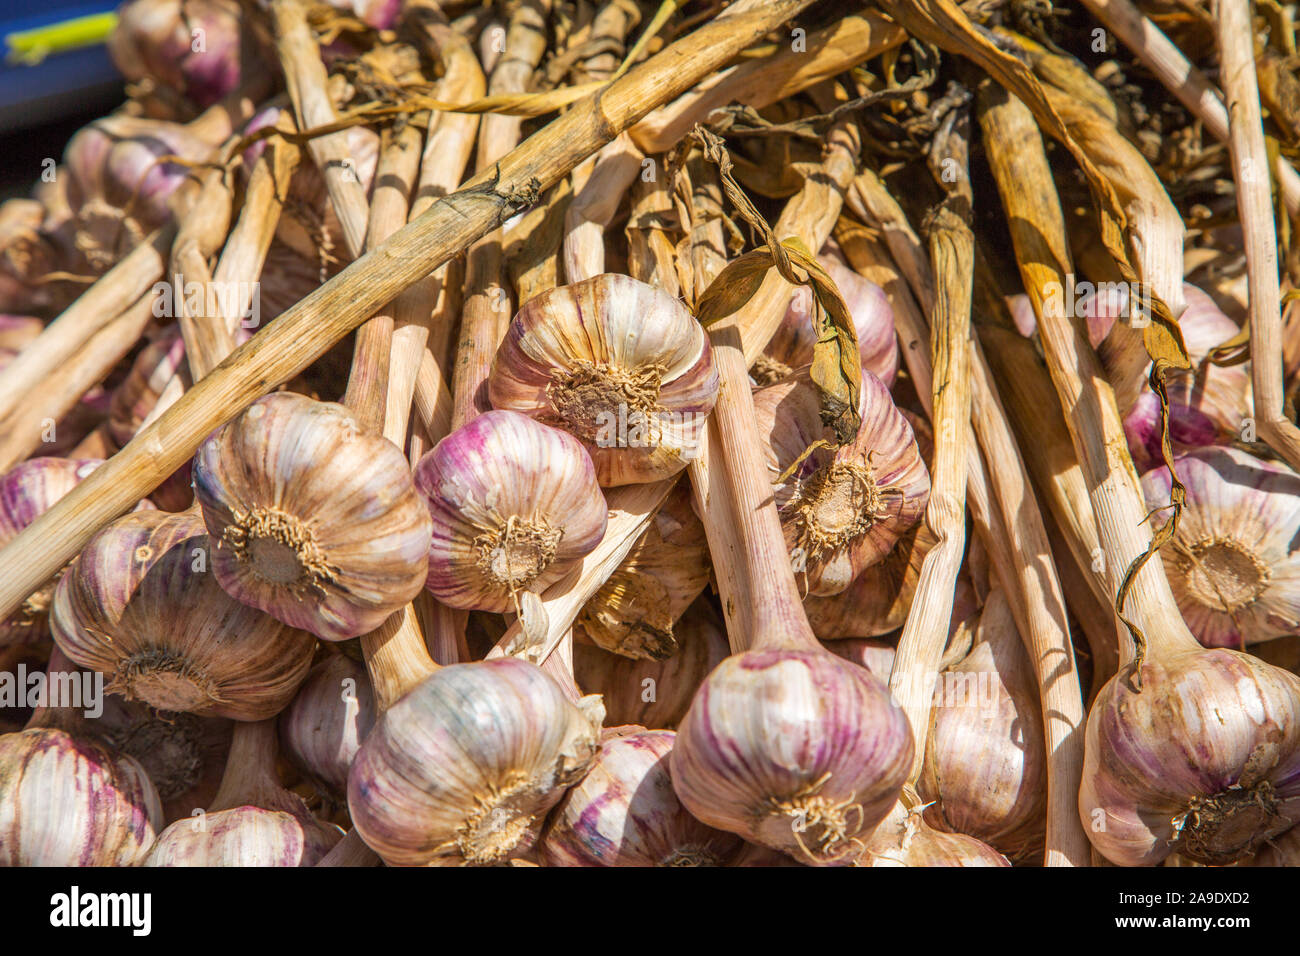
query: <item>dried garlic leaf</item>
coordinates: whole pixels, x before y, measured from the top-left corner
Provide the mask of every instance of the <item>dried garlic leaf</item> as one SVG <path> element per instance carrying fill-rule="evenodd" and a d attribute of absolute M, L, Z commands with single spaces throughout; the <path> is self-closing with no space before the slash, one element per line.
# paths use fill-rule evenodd
<path fill-rule="evenodd" d="M 741 309 L 758 291 L 773 261 L 769 251 L 762 249 L 745 254 L 731 261 L 705 290 L 696 306 L 696 316 L 701 325 L 705 327 Z"/>

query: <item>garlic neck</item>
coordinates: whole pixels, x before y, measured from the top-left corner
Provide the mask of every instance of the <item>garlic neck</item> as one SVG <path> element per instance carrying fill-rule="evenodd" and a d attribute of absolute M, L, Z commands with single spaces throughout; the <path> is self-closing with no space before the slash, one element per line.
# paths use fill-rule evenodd
<path fill-rule="evenodd" d="M 253 722 L 239 722 L 235 727 L 224 774 L 210 810 L 214 812 L 244 806 L 254 806 L 266 809 L 303 813 L 305 809 L 300 800 L 282 787 L 275 773 L 275 763 L 277 748 L 275 718 Z"/>
<path fill-rule="evenodd" d="M 407 605 L 389 617 L 379 628 L 362 636 L 361 642 L 366 663 L 380 712 L 385 711 L 410 690 L 440 668 L 430 657 L 419 630 L 413 607 Z"/>

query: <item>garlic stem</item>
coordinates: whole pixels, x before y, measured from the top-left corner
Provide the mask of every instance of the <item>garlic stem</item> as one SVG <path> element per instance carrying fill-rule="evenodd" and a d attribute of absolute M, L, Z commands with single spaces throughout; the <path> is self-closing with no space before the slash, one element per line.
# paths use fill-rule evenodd
<path fill-rule="evenodd" d="M 1300 428 L 1286 417 L 1282 359 L 1282 338 L 1278 268 L 1278 240 L 1273 216 L 1271 186 L 1258 91 L 1252 15 L 1249 0 L 1215 0 L 1214 9 L 1223 85 L 1230 119 L 1229 136 L 1248 277 L 1250 345 L 1253 406 L 1258 435 L 1295 470 L 1300 471 Z"/>
<path fill-rule="evenodd" d="M 358 831 L 353 827 L 315 866 L 320 867 L 362 867 L 377 866 L 382 863 L 381 858 L 364 843 Z"/>
<path fill-rule="evenodd" d="M 254 806 L 264 809 L 302 809 L 283 787 L 275 774 L 275 762 L 277 751 L 276 718 L 266 720 L 236 723 L 225 768 L 218 791 L 209 810 L 216 811 L 245 806 Z"/>

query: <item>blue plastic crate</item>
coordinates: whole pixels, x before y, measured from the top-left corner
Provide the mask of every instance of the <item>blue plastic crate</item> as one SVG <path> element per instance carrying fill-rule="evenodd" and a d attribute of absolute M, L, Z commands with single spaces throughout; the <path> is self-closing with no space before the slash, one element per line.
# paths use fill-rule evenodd
<path fill-rule="evenodd" d="M 78 0 L 43 0 L 38 10 L 31 4 L 0 0 L 0 35 L 4 40 L 5 57 L 0 68 L 0 131 L 44 124 L 85 108 L 89 102 L 121 94 L 122 78 L 110 61 L 104 41 L 116 20 L 116 3 Z"/>

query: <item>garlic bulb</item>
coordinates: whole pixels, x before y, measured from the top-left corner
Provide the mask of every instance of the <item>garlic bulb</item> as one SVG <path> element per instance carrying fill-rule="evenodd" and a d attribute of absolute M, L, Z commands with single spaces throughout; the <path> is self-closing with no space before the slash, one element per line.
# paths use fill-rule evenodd
<path fill-rule="evenodd" d="M 186 351 L 178 323 L 166 327 L 142 349 L 133 362 L 127 376 L 113 391 L 109 402 L 108 423 L 109 433 L 118 448 L 122 448 L 132 439 L 156 404 L 165 387 L 174 375 L 186 365 Z"/>
<path fill-rule="evenodd" d="M 823 254 L 817 258 L 831 276 L 847 305 L 855 327 L 862 366 L 889 387 L 897 375 L 899 358 L 892 308 L 883 289 L 846 266 L 835 256 Z M 784 319 L 763 353 L 751 369 L 751 374 L 760 385 L 770 385 L 783 380 L 813 361 L 813 349 L 818 337 L 812 314 L 814 300 L 810 286 L 799 286 L 794 289 Z"/>
<path fill-rule="evenodd" d="M 1206 356 L 1215 347 L 1229 340 L 1240 331 L 1236 323 L 1226 316 L 1209 296 L 1192 285 L 1184 283 L 1183 290 L 1188 306 L 1178 322 L 1193 368 L 1186 371 L 1174 370 L 1167 375 L 1166 390 L 1169 402 L 1169 435 L 1175 451 L 1229 442 L 1240 438 L 1252 414 L 1250 367 L 1248 363 L 1220 367 L 1208 361 Z M 1149 388 L 1144 388 L 1125 417 L 1124 426 L 1135 464 L 1139 470 L 1162 464 L 1159 397 Z"/>
<path fill-rule="evenodd" d="M 1046 795 L 1045 747 L 1041 713 L 1030 664 L 1003 591 L 995 589 L 989 593 L 968 655 L 939 675 L 925 762 L 917 790 L 931 805 L 924 814 L 927 822 L 941 829 L 974 837 L 1017 859 L 1042 846 L 1045 831 Z"/>
<path fill-rule="evenodd" d="M 937 541 L 923 521 L 904 533 L 883 560 L 862 571 L 845 591 L 830 597 L 807 597 L 805 607 L 810 624 L 820 640 L 827 641 L 856 637 L 870 637 L 888 634 L 903 626 L 912 604 L 924 558 Z M 959 589 L 964 579 L 959 577 Z"/>
<path fill-rule="evenodd" d="M 59 729 L 39 727 L 0 736 L 0 866 L 130 866 L 139 863 L 154 840 L 162 818 L 158 794 L 142 766 L 131 757 L 117 754 L 86 736 Z"/>
<path fill-rule="evenodd" d="M 429 550 L 427 587 L 440 601 L 452 607 L 500 612 L 515 610 L 515 599 L 521 591 L 540 591 L 557 580 L 598 544 L 605 532 L 607 512 L 590 457 L 574 437 L 512 411 L 488 411 L 441 440 L 415 467 L 415 482 L 434 520 Z"/>
<path fill-rule="evenodd" d="M 624 275 L 604 274 L 534 296 L 515 316 L 495 358 L 487 385 L 493 407 L 521 412 L 571 432 L 583 442 L 594 461 L 598 483 L 604 487 L 653 481 L 679 473 L 698 452 L 699 443 L 717 396 L 718 378 L 705 332 L 681 303 L 661 290 Z"/>
<path fill-rule="evenodd" d="M 945 833 L 931 827 L 925 822 L 919 805 L 907 810 L 901 800 L 871 836 L 864 850 L 855 861 L 857 865 L 876 867 L 1009 867 L 1011 863 L 994 849 L 974 837 L 958 833 Z"/>
<path fill-rule="evenodd" d="M 377 706 L 365 667 L 345 653 L 327 655 L 315 665 L 290 706 L 279 718 L 279 734 L 284 753 L 326 798 L 340 802 L 345 798 L 348 774 L 353 758 L 377 718 Z"/>
<path fill-rule="evenodd" d="M 785 483 L 778 480 L 826 430 L 820 419 L 820 399 L 805 370 L 785 381 L 755 392 L 754 405 L 787 544 L 797 571 L 804 572 L 810 594 L 823 596 L 841 593 L 866 568 L 883 560 L 903 533 L 918 523 L 928 500 L 930 480 L 909 424 L 894 404 L 888 390 L 873 374 L 863 372 L 860 406 L 862 424 L 854 443 L 838 448 L 819 448 L 806 458 Z"/>
<path fill-rule="evenodd" d="M 878 680 L 863 669 L 819 650 L 754 650 L 727 658 L 707 676 L 680 726 L 671 761 L 674 788 L 684 804 L 699 820 L 787 853 L 804 862 L 841 863 L 861 848 L 860 838 L 888 813 L 910 768 L 913 750 L 907 720 Z M 754 794 L 772 795 L 758 804 Z"/>
<path fill-rule="evenodd" d="M 1300 821 L 1300 678 L 1243 653 L 1222 649 L 1203 650 L 1195 648 L 1147 656 L 1138 675 L 1129 667 L 1106 684 L 1090 708 L 1086 731 L 1083 779 L 1078 802 L 1081 820 L 1095 848 L 1113 863 L 1126 866 L 1156 865 L 1173 851 L 1198 862 L 1220 865 L 1241 859 Z"/>
<path fill-rule="evenodd" d="M 41 203 L 34 199 L 15 198 L 0 203 L 0 313 L 25 315 L 60 311 L 66 303 L 56 284 L 43 281 L 49 272 L 66 267 L 64 253 L 58 242 L 45 231 L 45 211 Z M 6 341 L 2 347 L 17 348 L 11 341 Z"/>
<path fill-rule="evenodd" d="M 650 524 L 609 579 L 587 603 L 576 620 L 590 640 L 606 650 L 629 658 L 662 659 L 677 653 L 678 645 L 673 626 L 708 583 L 711 568 L 704 528 L 692 509 L 689 486 L 682 481 L 672 490 Z"/>
<path fill-rule="evenodd" d="M 571 703 L 559 685 L 535 666 L 513 657 L 445 667 L 426 677 L 382 715 L 354 758 L 348 785 L 349 812 L 360 835 L 390 865 L 494 864 L 522 854 L 535 843 L 544 819 L 566 790 L 584 775 L 595 756 L 600 734 L 599 698 L 583 698 L 583 710 Z"/>
<path fill-rule="evenodd" d="M 16 354 L 41 334 L 46 324 L 40 319 L 33 316 L 10 314 L 0 314 L 0 353 L 10 357 Z"/>
<path fill-rule="evenodd" d="M 0 546 L 4 545 L 70 491 L 103 462 L 89 459 L 35 458 L 18 464 L 0 477 Z M 57 579 L 30 595 L 16 611 L 0 622 L 0 647 L 11 644 L 39 642 L 49 637 L 48 614 Z"/>
<path fill-rule="evenodd" d="M 403 452 L 384 438 L 366 432 L 348 408 L 281 391 L 259 399 L 202 443 L 193 460 L 195 493 L 214 544 L 212 558 L 215 577 L 231 596 L 284 622 L 330 641 L 345 640 L 373 629 L 418 594 L 426 575 L 430 537 L 430 516 L 416 491 Z"/>
<path fill-rule="evenodd" d="M 160 834 L 142 865 L 152 867 L 203 866 L 314 866 L 342 837 L 342 831 L 314 819 L 300 799 L 280 786 L 274 771 L 275 743 L 274 722 L 269 720 L 238 725 L 221 785 L 210 810 L 174 822 Z"/>
<path fill-rule="evenodd" d="M 1300 827 L 1293 827 L 1282 834 L 1267 841 L 1250 857 L 1239 862 L 1237 866 L 1260 867 L 1300 867 Z"/>
<path fill-rule="evenodd" d="M 140 703 L 127 702 L 114 694 L 106 698 L 100 726 L 102 735 L 115 752 L 134 758 L 143 767 L 156 788 L 160 799 L 163 824 L 189 818 L 194 808 L 207 806 L 216 795 L 230 748 L 233 722 L 225 719 L 196 717 L 192 714 L 157 712 Z"/>
<path fill-rule="evenodd" d="M 200 519 L 193 511 L 176 514 L 145 511 L 121 517 L 95 535 L 59 581 L 51 610 L 51 628 L 56 642 L 73 662 L 107 675 L 109 691 L 143 701 L 159 709 L 241 720 L 259 720 L 274 715 L 286 706 L 309 670 L 314 638 L 236 601 L 222 590 L 208 566 L 212 550 Z"/>
<path fill-rule="evenodd" d="M 551 816 L 540 845 L 540 857 L 547 866 L 721 866 L 744 845 L 738 836 L 706 826 L 688 813 L 674 794 L 668 760 L 676 734 L 662 730 L 641 730 L 627 735 L 605 739 L 588 773 L 564 797 Z"/>
<path fill-rule="evenodd" d="M 241 49 L 240 6 L 231 0 L 132 0 L 120 7 L 117 25 L 108 39 L 107 48 L 115 66 L 131 82 L 148 81 L 151 87 L 162 86 L 173 95 L 201 108 L 209 106 L 236 88 L 240 75 Z"/>
<path fill-rule="evenodd" d="M 663 660 L 630 659 L 581 642 L 586 633 L 576 627 L 573 654 L 575 680 L 584 691 L 602 695 L 610 725 L 638 725 L 653 729 L 673 729 L 685 714 L 696 690 L 705 677 L 730 652 L 718 615 L 704 598 L 699 598 L 676 625 L 675 632 L 678 648 L 673 656 Z"/>
<path fill-rule="evenodd" d="M 1263 461 L 1228 447 L 1208 447 L 1187 452 L 1177 459 L 1174 467 L 1187 489 L 1186 504 L 1173 539 L 1160 551 L 1169 581 L 1187 626 L 1204 646 L 1237 648 L 1294 633 L 1300 625 L 1300 477 L 1283 466 Z M 1146 473 L 1141 481 L 1149 507 L 1168 505 L 1171 485 L 1168 469 L 1162 466 Z"/>
<path fill-rule="evenodd" d="M 76 215 L 76 248 L 94 271 L 103 272 L 143 240 L 149 231 L 169 219 L 168 199 L 190 174 L 190 166 L 158 160 L 167 155 L 197 163 L 207 160 L 215 144 L 186 126 L 117 113 L 96 121 L 75 134 L 66 147 L 64 161 L 69 177 L 67 197 Z"/>

